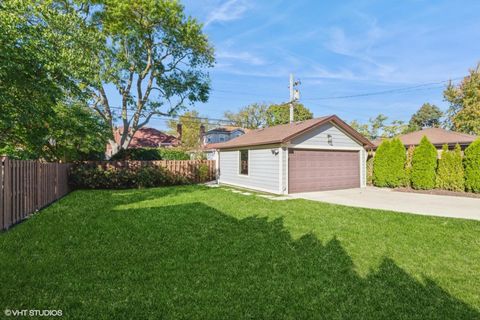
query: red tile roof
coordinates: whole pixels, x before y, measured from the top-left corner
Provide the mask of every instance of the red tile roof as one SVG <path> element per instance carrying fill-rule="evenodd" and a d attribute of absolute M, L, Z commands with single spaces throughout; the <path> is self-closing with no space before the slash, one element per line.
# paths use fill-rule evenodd
<path fill-rule="evenodd" d="M 354 138 L 366 146 L 373 146 L 371 142 L 335 115 L 323 117 L 281 125 L 254 130 L 226 142 L 208 145 L 209 148 L 221 149 L 230 148 L 250 146 L 271 144 L 282 143 L 286 142 L 312 129 L 328 122 L 332 122 L 350 134 Z"/>
<path fill-rule="evenodd" d="M 129 148 L 142 148 L 149 147 L 172 146 L 178 146 L 180 143 L 177 137 L 170 135 L 164 133 L 158 130 L 153 128 L 144 127 L 137 130 L 130 143 Z M 119 128 L 116 132 L 115 139 L 119 144 L 120 140 L 120 133 L 123 128 Z"/>
<path fill-rule="evenodd" d="M 441 146 L 444 144 L 453 145 L 457 143 L 461 145 L 469 144 L 474 141 L 478 138 L 477 136 L 456 132 L 447 130 L 440 128 L 429 128 L 413 132 L 398 136 L 400 140 L 405 146 L 414 145 L 418 145 L 423 137 L 424 135 L 429 139 L 431 143 L 437 146 Z M 379 146 L 383 139 L 378 139 L 373 142 L 375 148 Z"/>

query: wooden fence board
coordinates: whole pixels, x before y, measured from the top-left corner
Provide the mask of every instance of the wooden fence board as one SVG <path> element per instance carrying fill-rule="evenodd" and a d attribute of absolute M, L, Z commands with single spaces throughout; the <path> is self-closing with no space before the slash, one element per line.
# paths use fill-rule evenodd
<path fill-rule="evenodd" d="M 49 163 L 45 163 L 38 161 L 13 160 L 6 157 L 0 158 L 0 230 L 4 230 L 19 222 L 38 210 L 61 198 L 69 192 L 68 179 L 68 170 L 71 164 Z"/>

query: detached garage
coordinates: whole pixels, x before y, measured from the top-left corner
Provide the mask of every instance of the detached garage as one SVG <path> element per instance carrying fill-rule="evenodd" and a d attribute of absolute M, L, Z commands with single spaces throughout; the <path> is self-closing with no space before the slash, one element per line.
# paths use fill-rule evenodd
<path fill-rule="evenodd" d="M 219 183 L 226 184 L 280 194 L 364 187 L 366 183 L 366 148 L 373 147 L 369 141 L 339 118 L 335 115 L 255 130 L 227 142 L 213 145 L 208 147 L 216 149 L 217 166 Z"/>

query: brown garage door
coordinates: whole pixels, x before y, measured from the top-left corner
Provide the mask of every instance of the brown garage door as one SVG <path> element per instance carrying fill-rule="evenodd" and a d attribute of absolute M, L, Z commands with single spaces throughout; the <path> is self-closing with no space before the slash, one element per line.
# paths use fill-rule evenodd
<path fill-rule="evenodd" d="M 360 176 L 359 151 L 337 151 L 315 150 L 305 150 L 289 149 L 288 175 L 289 183 L 288 182 L 289 193 L 290 193 L 352 188 L 360 187 Z"/>

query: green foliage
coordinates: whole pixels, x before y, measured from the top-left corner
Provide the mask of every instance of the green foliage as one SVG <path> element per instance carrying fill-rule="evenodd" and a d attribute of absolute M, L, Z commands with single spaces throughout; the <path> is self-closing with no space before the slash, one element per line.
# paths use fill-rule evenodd
<path fill-rule="evenodd" d="M 161 167 L 154 167 L 146 166 L 123 168 L 118 168 L 110 167 L 106 169 L 100 166 L 94 166 L 78 164 L 73 167 L 70 171 L 69 178 L 69 183 L 73 188 L 86 189 L 117 189 L 150 187 L 154 187 L 192 183 L 187 178 L 174 174 Z"/>
<path fill-rule="evenodd" d="M 471 192 L 480 193 L 480 139 L 478 139 L 465 149 L 464 156 L 465 179 L 465 186 L 467 190 Z"/>
<path fill-rule="evenodd" d="M 97 111 L 106 118 L 113 133 L 115 116 L 119 117 L 123 125 L 120 145 L 113 142 L 114 152 L 128 147 L 131 139 L 129 133 L 148 123 L 153 115 L 172 115 L 197 102 L 206 102 L 209 96 L 210 84 L 208 69 L 214 65 L 214 51 L 202 29 L 202 25 L 192 17 L 186 16 L 184 8 L 179 1 L 161 0 L 139 0 L 135 1 L 113 0 L 101 0 L 96 3 L 92 22 L 105 37 L 104 48 L 98 68 L 97 81 L 90 84 L 92 93 L 91 100 L 97 102 Z M 109 104 L 109 99 L 104 88 L 105 84 L 113 85 L 118 90 L 109 98 L 118 98 L 121 102 L 121 112 L 115 112 L 114 107 Z M 189 141 L 188 146 L 198 145 L 198 141 Z"/>
<path fill-rule="evenodd" d="M 461 149 L 458 143 L 453 151 L 448 150 L 448 145 L 445 144 L 442 149 L 441 157 L 438 161 L 438 165 L 436 179 L 436 188 L 447 190 L 456 191 L 464 191 L 465 187 L 464 168 L 463 169 Z"/>
<path fill-rule="evenodd" d="M 407 130 L 407 126 L 403 121 L 399 120 L 394 120 L 387 124 L 388 117 L 382 114 L 380 114 L 375 117 L 369 119 L 368 123 L 363 124 L 354 119 L 349 125 L 367 138 L 371 140 L 382 138 L 392 138 L 398 135 L 403 133 Z"/>
<path fill-rule="evenodd" d="M 439 127 L 441 123 L 441 117 L 443 116 L 443 112 L 435 105 L 428 103 L 424 103 L 420 109 L 412 116 L 409 122 L 408 129 L 409 132 L 417 131 L 423 129 L 421 128 Z"/>
<path fill-rule="evenodd" d="M 280 105 L 270 105 L 266 111 L 267 115 L 266 122 L 268 126 L 272 126 L 284 124 L 288 124 L 290 120 L 290 113 L 288 104 L 284 104 Z M 301 103 L 294 103 L 294 121 L 302 121 L 314 118 L 313 117 L 313 113 Z"/>
<path fill-rule="evenodd" d="M 412 145 L 408 147 L 406 155 L 405 169 L 406 175 L 406 181 L 405 186 L 411 186 L 411 179 L 412 165 L 413 155 L 415 150 L 415 146 L 413 145 Z"/>
<path fill-rule="evenodd" d="M 444 99 L 450 103 L 450 107 L 448 113 L 447 125 L 453 130 L 470 134 L 480 135 L 480 64 L 478 64 L 476 70 L 469 70 L 469 75 L 465 77 L 459 85 L 455 85 L 450 83 L 444 93 Z"/>
<path fill-rule="evenodd" d="M 367 161 L 366 163 L 367 169 L 367 184 L 369 185 L 373 185 L 373 179 L 374 161 L 374 157 L 372 156 L 370 156 Z"/>
<path fill-rule="evenodd" d="M 0 2 L 0 133 L 0 149 L 15 157 L 24 158 L 49 157 L 44 154 L 50 137 L 52 125 L 57 124 L 56 111 L 57 105 L 65 102 L 85 98 L 84 84 L 92 79 L 96 65 L 96 51 L 100 38 L 99 34 L 87 26 L 80 10 L 74 10 L 74 4 L 69 1 L 32 1 L 11 0 Z"/>
<path fill-rule="evenodd" d="M 375 186 L 382 187 L 388 187 L 389 163 L 389 157 L 391 144 L 390 140 L 384 140 L 379 146 L 376 151 L 374 159 L 373 172 L 373 182 Z"/>
<path fill-rule="evenodd" d="M 255 129 L 266 126 L 267 120 L 267 111 L 269 107 L 266 103 L 254 103 L 240 109 L 238 113 L 233 113 L 228 111 L 224 113 L 224 117 L 232 122 L 233 125 L 249 129 Z"/>
<path fill-rule="evenodd" d="M 208 120 L 202 118 L 196 109 L 192 111 L 189 111 L 180 116 L 178 120 L 169 120 L 167 124 L 170 130 L 171 134 L 175 134 L 177 129 L 177 125 L 179 122 L 182 126 L 181 148 L 188 151 L 193 150 L 199 149 L 202 143 L 200 135 L 200 129 L 202 125 L 206 128 L 208 127 Z"/>
<path fill-rule="evenodd" d="M 209 176 L 209 169 L 208 165 L 202 163 L 202 164 L 199 165 L 198 170 L 198 175 L 200 180 L 203 181 L 207 181 L 207 179 Z"/>
<path fill-rule="evenodd" d="M 182 150 L 178 149 L 162 148 L 132 148 L 128 149 L 122 149 L 109 160 L 115 161 L 124 160 L 139 160 L 143 161 L 158 160 L 189 160 L 190 158 L 188 154 Z"/>
<path fill-rule="evenodd" d="M 426 190 L 435 188 L 436 177 L 437 159 L 437 151 L 434 145 L 430 142 L 426 136 L 424 136 L 419 145 L 415 149 L 412 160 L 412 164 L 411 179 L 412 187 L 416 189 L 424 189 Z"/>
<path fill-rule="evenodd" d="M 404 186 L 407 180 L 407 176 L 405 170 L 405 165 L 406 155 L 404 146 L 399 139 L 395 139 L 383 141 L 377 149 L 374 159 L 373 180 L 375 185 L 381 187 L 395 187 Z"/>

